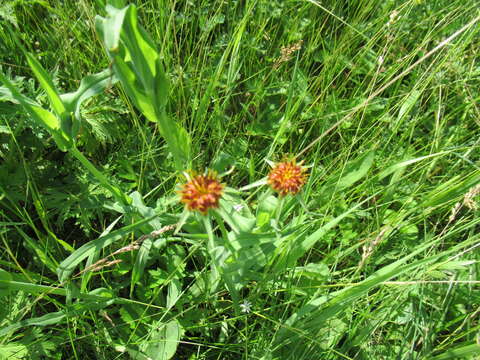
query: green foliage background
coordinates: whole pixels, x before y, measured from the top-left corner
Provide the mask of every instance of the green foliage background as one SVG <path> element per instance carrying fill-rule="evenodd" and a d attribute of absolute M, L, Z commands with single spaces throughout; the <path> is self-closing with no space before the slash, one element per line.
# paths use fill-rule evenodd
<path fill-rule="evenodd" d="M 120 210 L 113 197 L 71 153 L 59 150 L 53 137 L 0 89 L 0 269 L 0 358 L 15 359 L 147 359 L 427 359 L 475 359 L 479 354 L 479 215 L 472 190 L 480 183 L 480 57 L 480 17 L 477 0 L 300 1 L 296 0 L 136 0 L 139 22 L 153 38 L 169 84 L 165 115 L 187 130 L 193 169 L 212 168 L 227 175 L 222 179 L 232 188 L 241 188 L 266 176 L 270 161 L 279 161 L 284 153 L 296 155 L 309 166 L 310 179 L 300 197 L 283 203 L 282 224 L 286 231 L 272 235 L 272 243 L 282 237 L 290 239 L 269 258 L 241 251 L 243 263 L 258 261 L 255 276 L 236 279 L 239 301 L 252 303 L 251 312 L 238 313 L 228 284 L 209 293 L 208 254 L 203 249 L 208 235 L 197 218 L 185 224 L 185 232 L 145 242 L 140 249 L 112 256 L 121 262 L 66 284 L 57 279 L 58 266 L 75 250 L 106 233 L 111 238 L 99 257 L 106 257 L 152 230 L 134 216 L 121 221 L 136 231 L 119 227 Z M 153 228 L 176 223 L 183 207 L 174 200 L 176 184 L 184 180 L 158 124 L 147 120 L 120 84 L 112 82 L 101 94 L 85 101 L 81 107 L 82 125 L 75 139 L 78 148 L 121 192 L 132 195 L 133 205 Z M 106 16 L 104 0 L 5 0 L 0 3 L 0 70 L 22 93 L 47 108 L 49 103 L 15 38 L 38 59 L 62 94 L 77 90 L 82 78 L 113 66 L 95 26 L 95 15 Z M 244 197 L 246 206 L 254 212 L 258 233 L 264 234 L 278 203 L 254 187 Z M 14 292 L 3 284 L 17 282 Z"/>

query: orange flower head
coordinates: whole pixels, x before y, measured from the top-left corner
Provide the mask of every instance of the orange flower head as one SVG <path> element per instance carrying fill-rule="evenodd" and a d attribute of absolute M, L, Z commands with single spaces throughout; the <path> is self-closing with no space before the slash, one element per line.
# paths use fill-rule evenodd
<path fill-rule="evenodd" d="M 219 202 L 223 192 L 224 185 L 218 181 L 216 173 L 209 170 L 206 174 L 200 175 L 193 173 L 188 182 L 184 184 L 178 192 L 181 197 L 181 202 L 185 204 L 187 209 L 193 211 L 195 210 L 200 212 L 201 214 L 206 215 L 209 209 L 214 208 L 218 208 Z"/>
<path fill-rule="evenodd" d="M 299 192 L 300 190 L 306 182 L 308 175 L 305 168 L 300 165 L 296 164 L 295 160 L 288 160 L 276 164 L 270 172 L 267 181 L 270 186 L 282 196 L 285 196 L 289 194 L 293 195 Z"/>

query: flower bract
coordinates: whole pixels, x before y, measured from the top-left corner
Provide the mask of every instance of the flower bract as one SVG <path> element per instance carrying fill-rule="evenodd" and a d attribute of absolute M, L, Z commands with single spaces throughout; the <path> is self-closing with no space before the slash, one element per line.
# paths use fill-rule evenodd
<path fill-rule="evenodd" d="M 276 164 L 269 173 L 267 183 L 282 196 L 285 196 L 289 194 L 293 195 L 299 192 L 306 182 L 308 176 L 305 168 L 295 162 L 295 160 L 288 160 Z"/>
<path fill-rule="evenodd" d="M 215 172 L 209 171 L 205 174 L 199 175 L 194 173 L 189 177 L 189 181 L 182 185 L 181 189 L 177 192 L 181 195 L 181 202 L 185 204 L 187 209 L 193 211 L 198 211 L 205 216 L 210 208 L 218 208 L 219 200 L 223 193 L 224 185 L 218 180 Z"/>

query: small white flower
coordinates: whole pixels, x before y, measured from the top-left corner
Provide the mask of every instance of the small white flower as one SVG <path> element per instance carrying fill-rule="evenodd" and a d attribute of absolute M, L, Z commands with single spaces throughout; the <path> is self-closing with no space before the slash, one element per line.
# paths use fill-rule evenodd
<path fill-rule="evenodd" d="M 252 303 L 247 300 L 243 300 L 245 301 L 241 304 L 240 305 L 241 311 L 244 313 L 250 313 L 251 311 Z"/>
<path fill-rule="evenodd" d="M 244 206 L 241 204 L 237 204 L 233 206 L 233 209 L 238 212 L 240 212 L 243 208 Z"/>

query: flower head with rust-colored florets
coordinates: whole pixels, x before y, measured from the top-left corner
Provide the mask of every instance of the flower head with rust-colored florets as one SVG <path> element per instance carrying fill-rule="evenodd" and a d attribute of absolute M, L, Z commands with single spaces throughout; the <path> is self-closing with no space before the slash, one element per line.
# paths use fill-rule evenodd
<path fill-rule="evenodd" d="M 275 165 L 269 173 L 267 183 L 282 196 L 285 196 L 289 194 L 293 195 L 298 193 L 306 182 L 308 175 L 305 168 L 295 162 L 295 159 L 290 160 L 286 160 Z"/>
<path fill-rule="evenodd" d="M 181 202 L 185 204 L 187 209 L 191 211 L 198 211 L 205 216 L 210 208 L 218 208 L 220 199 L 223 193 L 224 185 L 219 181 L 215 172 L 211 171 L 207 171 L 206 173 L 200 175 L 192 172 L 187 178 L 189 181 L 181 186 L 181 188 L 178 192 L 181 197 Z"/>

